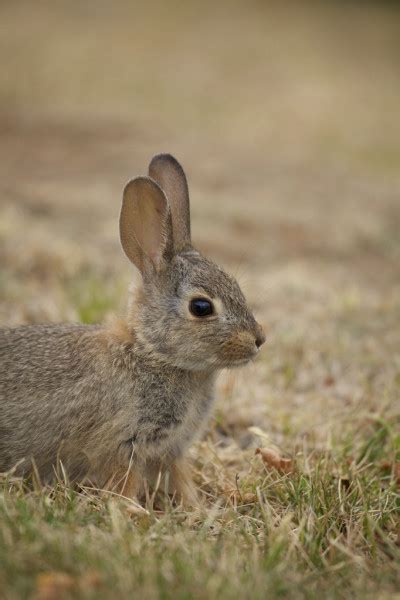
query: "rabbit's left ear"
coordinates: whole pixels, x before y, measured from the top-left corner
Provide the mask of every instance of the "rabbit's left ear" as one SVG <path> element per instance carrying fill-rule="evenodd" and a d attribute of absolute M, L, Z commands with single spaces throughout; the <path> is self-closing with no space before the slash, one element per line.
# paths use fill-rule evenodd
<path fill-rule="evenodd" d="M 178 252 L 186 248 L 191 246 L 190 221 L 190 213 L 189 196 L 187 180 L 182 167 L 176 159 L 169 154 L 160 154 L 154 156 L 149 166 L 149 175 L 153 180 L 157 182 L 166 195 L 170 207 L 172 220 L 174 252 Z"/>

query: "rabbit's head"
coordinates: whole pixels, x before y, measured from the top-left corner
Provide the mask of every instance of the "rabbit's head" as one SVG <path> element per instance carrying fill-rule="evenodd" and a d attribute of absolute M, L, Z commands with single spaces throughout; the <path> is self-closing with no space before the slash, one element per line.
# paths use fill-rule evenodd
<path fill-rule="evenodd" d="M 265 338 L 262 328 L 255 320 L 235 279 L 192 247 L 190 235 L 190 220 L 188 186 L 184 172 L 179 163 L 171 155 L 158 155 L 150 162 L 149 177 L 139 177 L 129 182 L 124 191 L 120 222 L 121 243 L 126 254 L 141 272 L 143 283 L 130 308 L 129 321 L 139 342 L 149 353 L 176 367 L 189 370 L 209 370 L 242 365 L 255 357 Z"/>

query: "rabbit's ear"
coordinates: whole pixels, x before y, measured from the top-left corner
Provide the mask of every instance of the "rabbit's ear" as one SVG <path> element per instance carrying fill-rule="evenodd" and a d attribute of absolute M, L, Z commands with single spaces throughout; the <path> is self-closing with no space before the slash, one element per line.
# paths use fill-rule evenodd
<path fill-rule="evenodd" d="M 172 220 L 174 249 L 177 252 L 191 246 L 190 225 L 190 211 L 188 185 L 183 169 L 177 160 L 172 156 L 168 154 L 161 154 L 154 156 L 149 166 L 149 174 L 151 178 L 155 180 L 166 194 L 170 207 Z"/>
<path fill-rule="evenodd" d="M 156 183 L 148 177 L 137 177 L 129 182 L 124 189 L 122 207 L 120 217 L 120 237 L 122 246 L 127 256 L 143 274 L 149 270 L 159 270 L 164 262 L 172 253 L 172 227 L 170 211 L 167 200 L 164 193 Z"/>

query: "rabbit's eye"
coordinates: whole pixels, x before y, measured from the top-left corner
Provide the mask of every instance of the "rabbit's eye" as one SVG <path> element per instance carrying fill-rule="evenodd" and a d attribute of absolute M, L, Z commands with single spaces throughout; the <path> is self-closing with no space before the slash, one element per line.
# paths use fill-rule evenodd
<path fill-rule="evenodd" d="M 207 299 L 203 298 L 195 298 L 190 301 L 189 307 L 190 311 L 194 316 L 199 317 L 205 317 L 213 314 L 214 310 L 212 302 Z"/>

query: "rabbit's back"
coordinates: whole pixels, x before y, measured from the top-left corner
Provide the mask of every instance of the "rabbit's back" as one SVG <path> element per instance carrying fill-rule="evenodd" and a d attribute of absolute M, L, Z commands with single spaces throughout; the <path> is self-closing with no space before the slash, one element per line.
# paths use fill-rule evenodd
<path fill-rule="evenodd" d="M 52 464 L 61 444 L 67 437 L 77 443 L 79 436 L 87 436 L 93 426 L 95 414 L 96 429 L 100 429 L 108 415 L 103 406 L 99 411 L 99 403 L 108 393 L 104 383 L 108 380 L 104 358 L 99 359 L 98 340 L 101 328 L 97 326 L 67 325 L 41 325 L 0 329 L 0 470 L 6 470 L 28 456 L 34 456 L 45 471 L 47 462 Z"/>
<path fill-rule="evenodd" d="M 33 386 L 38 394 L 42 391 L 49 392 L 53 389 L 58 388 L 66 377 L 70 380 L 75 375 L 78 379 L 85 365 L 84 354 L 78 351 L 79 347 L 84 348 L 84 336 L 99 329 L 99 326 L 67 325 L 34 325 L 0 329 L 0 398 L 7 396 L 11 399 L 23 396 L 28 391 L 27 402 Z"/>

